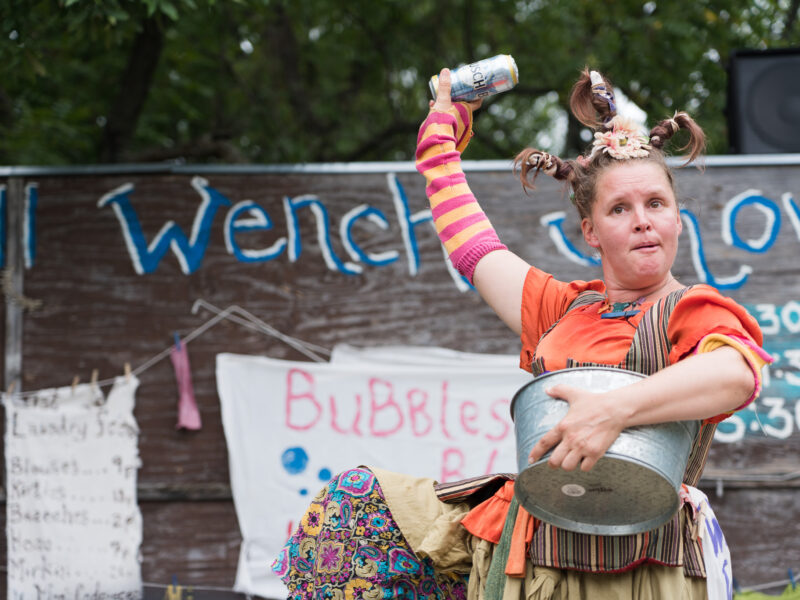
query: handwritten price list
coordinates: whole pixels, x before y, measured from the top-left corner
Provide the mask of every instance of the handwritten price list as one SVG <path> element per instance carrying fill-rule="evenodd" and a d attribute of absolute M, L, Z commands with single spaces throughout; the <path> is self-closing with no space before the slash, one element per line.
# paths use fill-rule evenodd
<path fill-rule="evenodd" d="M 139 551 L 142 537 L 142 519 L 136 500 L 136 482 L 138 465 L 138 429 L 133 416 L 134 397 L 138 380 L 118 378 L 106 400 L 95 386 L 86 385 L 41 391 L 24 399 L 5 396 L 6 430 L 5 446 L 7 486 L 8 593 L 11 600 L 51 598 L 122 600 L 142 598 Z"/>

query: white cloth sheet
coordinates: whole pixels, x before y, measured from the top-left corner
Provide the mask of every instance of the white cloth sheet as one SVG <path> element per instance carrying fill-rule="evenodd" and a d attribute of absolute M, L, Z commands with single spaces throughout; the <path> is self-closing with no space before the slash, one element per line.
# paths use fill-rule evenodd
<path fill-rule="evenodd" d="M 243 540 L 234 589 L 271 598 L 286 598 L 286 587 L 270 572 L 270 566 L 312 498 L 337 472 L 356 465 L 368 465 L 443 481 L 500 471 L 516 471 L 516 452 L 509 406 L 515 392 L 532 378 L 517 367 L 517 356 L 488 356 L 459 353 L 446 349 L 337 347 L 330 363 L 290 362 L 263 357 L 221 354 L 217 358 L 217 383 L 229 456 L 232 491 Z"/>
<path fill-rule="evenodd" d="M 8 597 L 17 600 L 44 598 L 116 598 L 120 600 L 141 598 L 142 586 L 139 554 L 142 538 L 142 520 L 136 493 L 137 470 L 140 464 L 138 449 L 138 428 L 133 415 L 137 378 L 117 378 L 106 399 L 96 386 L 90 384 L 38 391 L 22 400 L 13 396 L 4 396 L 6 420 L 5 455 L 7 482 Z"/>

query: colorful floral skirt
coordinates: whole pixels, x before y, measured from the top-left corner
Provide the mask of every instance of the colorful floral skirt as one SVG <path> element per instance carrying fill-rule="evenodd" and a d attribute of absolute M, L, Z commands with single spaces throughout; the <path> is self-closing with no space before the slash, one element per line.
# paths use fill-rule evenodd
<path fill-rule="evenodd" d="M 462 600 L 466 598 L 466 579 L 460 576 L 435 572 L 429 559 L 418 557 L 411 548 L 392 516 L 378 481 L 372 472 L 364 468 L 347 470 L 334 478 L 313 500 L 297 528 L 271 567 L 287 586 L 290 600 L 409 599 Z"/>

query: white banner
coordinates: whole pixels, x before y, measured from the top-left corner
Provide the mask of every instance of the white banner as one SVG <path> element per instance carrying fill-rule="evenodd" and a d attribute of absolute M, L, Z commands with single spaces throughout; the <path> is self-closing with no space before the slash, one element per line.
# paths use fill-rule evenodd
<path fill-rule="evenodd" d="M 371 347 L 358 347 L 347 344 L 338 344 L 332 349 L 331 363 L 363 363 L 400 364 L 416 366 L 438 366 L 443 365 L 470 368 L 488 369 L 506 368 L 516 375 L 520 375 L 529 382 L 532 376 L 520 372 L 518 366 L 520 358 L 516 355 L 484 354 L 462 352 L 446 348 L 432 347 L 389 346 Z"/>
<path fill-rule="evenodd" d="M 3 397 L 6 413 L 5 454 L 7 485 L 8 596 L 11 600 L 31 600 L 43 598 L 112 598 L 124 600 L 141 598 L 142 588 L 139 555 L 142 538 L 142 521 L 136 498 L 137 470 L 140 464 L 138 450 L 138 428 L 133 416 L 134 400 L 138 379 L 118 378 L 106 400 L 99 388 L 90 384 L 39 391 L 20 400 L 10 396 Z"/>
<path fill-rule="evenodd" d="M 360 350 L 348 347 L 335 355 L 331 363 L 290 362 L 261 357 L 226 354 L 217 355 L 217 382 L 228 449 L 232 490 L 243 541 L 234 589 L 271 598 L 286 598 L 286 587 L 268 569 L 314 495 L 340 470 L 363 464 L 448 482 L 489 472 L 516 471 L 516 454 L 509 406 L 515 392 L 532 378 L 517 367 L 517 357 L 483 357 L 439 349 L 401 348 Z"/>

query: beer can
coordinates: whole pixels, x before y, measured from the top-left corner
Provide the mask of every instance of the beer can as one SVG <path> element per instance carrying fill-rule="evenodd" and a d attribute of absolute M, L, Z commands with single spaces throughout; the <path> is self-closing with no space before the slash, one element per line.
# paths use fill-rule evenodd
<path fill-rule="evenodd" d="M 502 54 L 482 60 L 451 70 L 451 100 L 456 101 L 471 101 L 512 89 L 518 82 L 518 68 L 512 56 Z M 434 99 L 436 99 L 439 75 L 433 75 L 429 81 L 429 85 Z"/>

